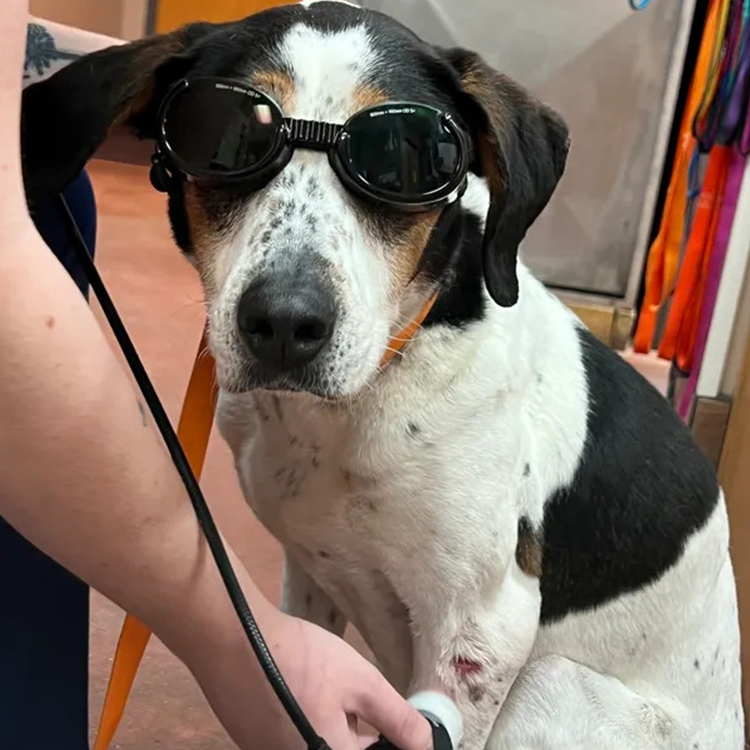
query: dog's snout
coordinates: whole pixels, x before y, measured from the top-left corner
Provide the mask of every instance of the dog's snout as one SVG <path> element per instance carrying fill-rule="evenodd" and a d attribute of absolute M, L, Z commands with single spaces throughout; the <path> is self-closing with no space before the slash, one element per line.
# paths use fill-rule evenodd
<path fill-rule="evenodd" d="M 331 293 L 315 275 L 302 273 L 270 276 L 257 280 L 243 293 L 238 306 L 238 327 L 251 352 L 261 364 L 282 370 L 306 364 L 317 356 L 332 336 L 335 320 L 335 305 Z"/>

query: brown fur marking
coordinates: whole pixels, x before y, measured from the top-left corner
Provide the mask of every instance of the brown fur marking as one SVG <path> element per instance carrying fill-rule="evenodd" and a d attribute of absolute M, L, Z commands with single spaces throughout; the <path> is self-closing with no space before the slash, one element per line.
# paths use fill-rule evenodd
<path fill-rule="evenodd" d="M 125 123 L 134 115 L 143 110 L 149 103 L 154 94 L 154 72 L 156 68 L 172 56 L 182 53 L 185 49 L 187 43 L 180 31 L 169 34 L 156 36 L 134 42 L 123 47 L 123 52 L 129 50 L 132 55 L 130 63 L 132 71 L 132 79 L 122 99 L 122 108 L 118 112 L 109 130 L 112 130 Z"/>
<path fill-rule="evenodd" d="M 211 262 L 209 249 L 218 233 L 207 214 L 194 186 L 188 183 L 185 187 L 184 196 L 184 201 L 191 237 L 191 243 L 196 266 L 207 293 L 214 289 L 215 281 L 215 276 Z"/>
<path fill-rule="evenodd" d="M 482 171 L 487 180 L 493 198 L 501 197 L 504 186 L 498 166 L 499 155 L 502 150 L 502 139 L 510 137 L 509 128 L 510 117 L 509 110 L 511 103 L 506 100 L 516 93 L 516 87 L 510 79 L 492 70 L 477 56 L 472 56 L 467 67 L 460 72 L 463 90 L 481 104 L 487 115 L 493 130 L 478 139 L 479 160 L 482 166 Z"/>
<path fill-rule="evenodd" d="M 294 108 L 295 94 L 295 86 L 291 77 L 281 71 L 257 71 L 253 73 L 250 80 L 250 84 L 272 98 L 279 106 L 283 112 L 289 112 Z"/>
<path fill-rule="evenodd" d="M 429 240 L 434 227 L 440 216 L 440 210 L 436 210 L 419 215 L 414 219 L 410 220 L 410 224 L 403 232 L 398 234 L 398 239 L 394 244 L 393 253 L 389 260 L 393 270 L 394 287 L 400 289 L 407 285 L 412 279 Z"/>
<path fill-rule="evenodd" d="M 480 702 L 485 696 L 485 691 L 483 687 L 476 685 L 471 684 L 468 689 L 469 697 L 471 702 L 475 704 Z"/>
<path fill-rule="evenodd" d="M 386 102 L 388 98 L 385 92 L 380 88 L 366 84 L 361 84 L 356 87 L 353 95 L 354 109 L 355 112 Z"/>
<path fill-rule="evenodd" d="M 538 533 L 534 531 L 528 519 L 524 517 L 519 520 L 518 527 L 518 537 L 515 556 L 517 564 L 522 571 L 528 575 L 537 578 L 541 577 L 543 570 L 543 553 L 542 544 L 540 539 Z"/>

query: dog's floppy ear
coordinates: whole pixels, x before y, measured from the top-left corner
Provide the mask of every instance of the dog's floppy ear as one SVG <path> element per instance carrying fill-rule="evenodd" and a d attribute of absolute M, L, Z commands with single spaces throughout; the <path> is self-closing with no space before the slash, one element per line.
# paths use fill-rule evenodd
<path fill-rule="evenodd" d="M 483 243 L 483 262 L 486 285 L 491 296 L 497 304 L 507 307 L 514 305 L 518 298 L 518 282 L 516 268 L 518 248 L 528 229 L 547 205 L 564 171 L 569 148 L 568 129 L 559 115 L 532 97 L 530 93 L 507 77 L 493 70 L 476 53 L 460 49 L 442 49 L 437 53 L 450 66 L 459 112 L 472 132 L 475 155 L 473 171 L 487 179 L 491 196 Z"/>
<path fill-rule="evenodd" d="M 62 190 L 77 175 L 114 128 L 125 126 L 141 138 L 154 138 L 159 96 L 169 84 L 187 72 L 192 63 L 190 47 L 211 28 L 206 24 L 194 24 L 169 34 L 155 36 L 120 46 L 111 47 L 83 56 L 45 80 L 30 86 L 23 91 L 21 133 L 23 170 L 28 200 Z"/>

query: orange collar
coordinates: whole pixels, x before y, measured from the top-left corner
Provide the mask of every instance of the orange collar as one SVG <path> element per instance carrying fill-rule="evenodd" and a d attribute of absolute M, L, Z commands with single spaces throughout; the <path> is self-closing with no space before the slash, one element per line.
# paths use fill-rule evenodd
<path fill-rule="evenodd" d="M 406 345 L 413 337 L 424 321 L 431 310 L 438 296 L 436 293 L 432 298 L 429 299 L 417 317 L 410 322 L 405 328 L 400 331 L 391 339 L 380 363 L 381 368 L 384 368 Z"/>

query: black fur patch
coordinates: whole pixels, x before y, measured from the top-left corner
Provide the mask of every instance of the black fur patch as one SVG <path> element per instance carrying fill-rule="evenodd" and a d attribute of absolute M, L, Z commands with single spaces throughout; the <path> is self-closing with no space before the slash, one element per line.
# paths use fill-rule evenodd
<path fill-rule="evenodd" d="M 423 326 L 444 325 L 459 327 L 483 319 L 486 308 L 486 297 L 481 256 L 482 248 L 482 233 L 480 219 L 475 215 L 463 210 L 447 209 L 438 223 L 449 222 L 450 226 L 439 232 L 435 231 L 424 252 L 423 259 L 423 273 L 427 277 L 440 282 L 441 286 L 439 295 L 432 310 L 424 322 Z"/>
<path fill-rule="evenodd" d="M 181 181 L 176 181 L 174 186 L 168 197 L 168 215 L 173 238 L 176 244 L 187 256 L 194 252 L 194 244 L 184 200 L 184 183 Z"/>
<path fill-rule="evenodd" d="M 713 470 L 670 404 L 629 364 L 594 338 L 590 332 L 583 330 L 579 333 L 588 383 L 590 407 L 587 438 L 581 462 L 572 484 L 556 493 L 547 505 L 543 526 L 542 624 L 554 622 L 573 612 L 587 610 L 654 582 L 678 561 L 690 536 L 704 526 L 717 504 L 719 487 Z"/>

